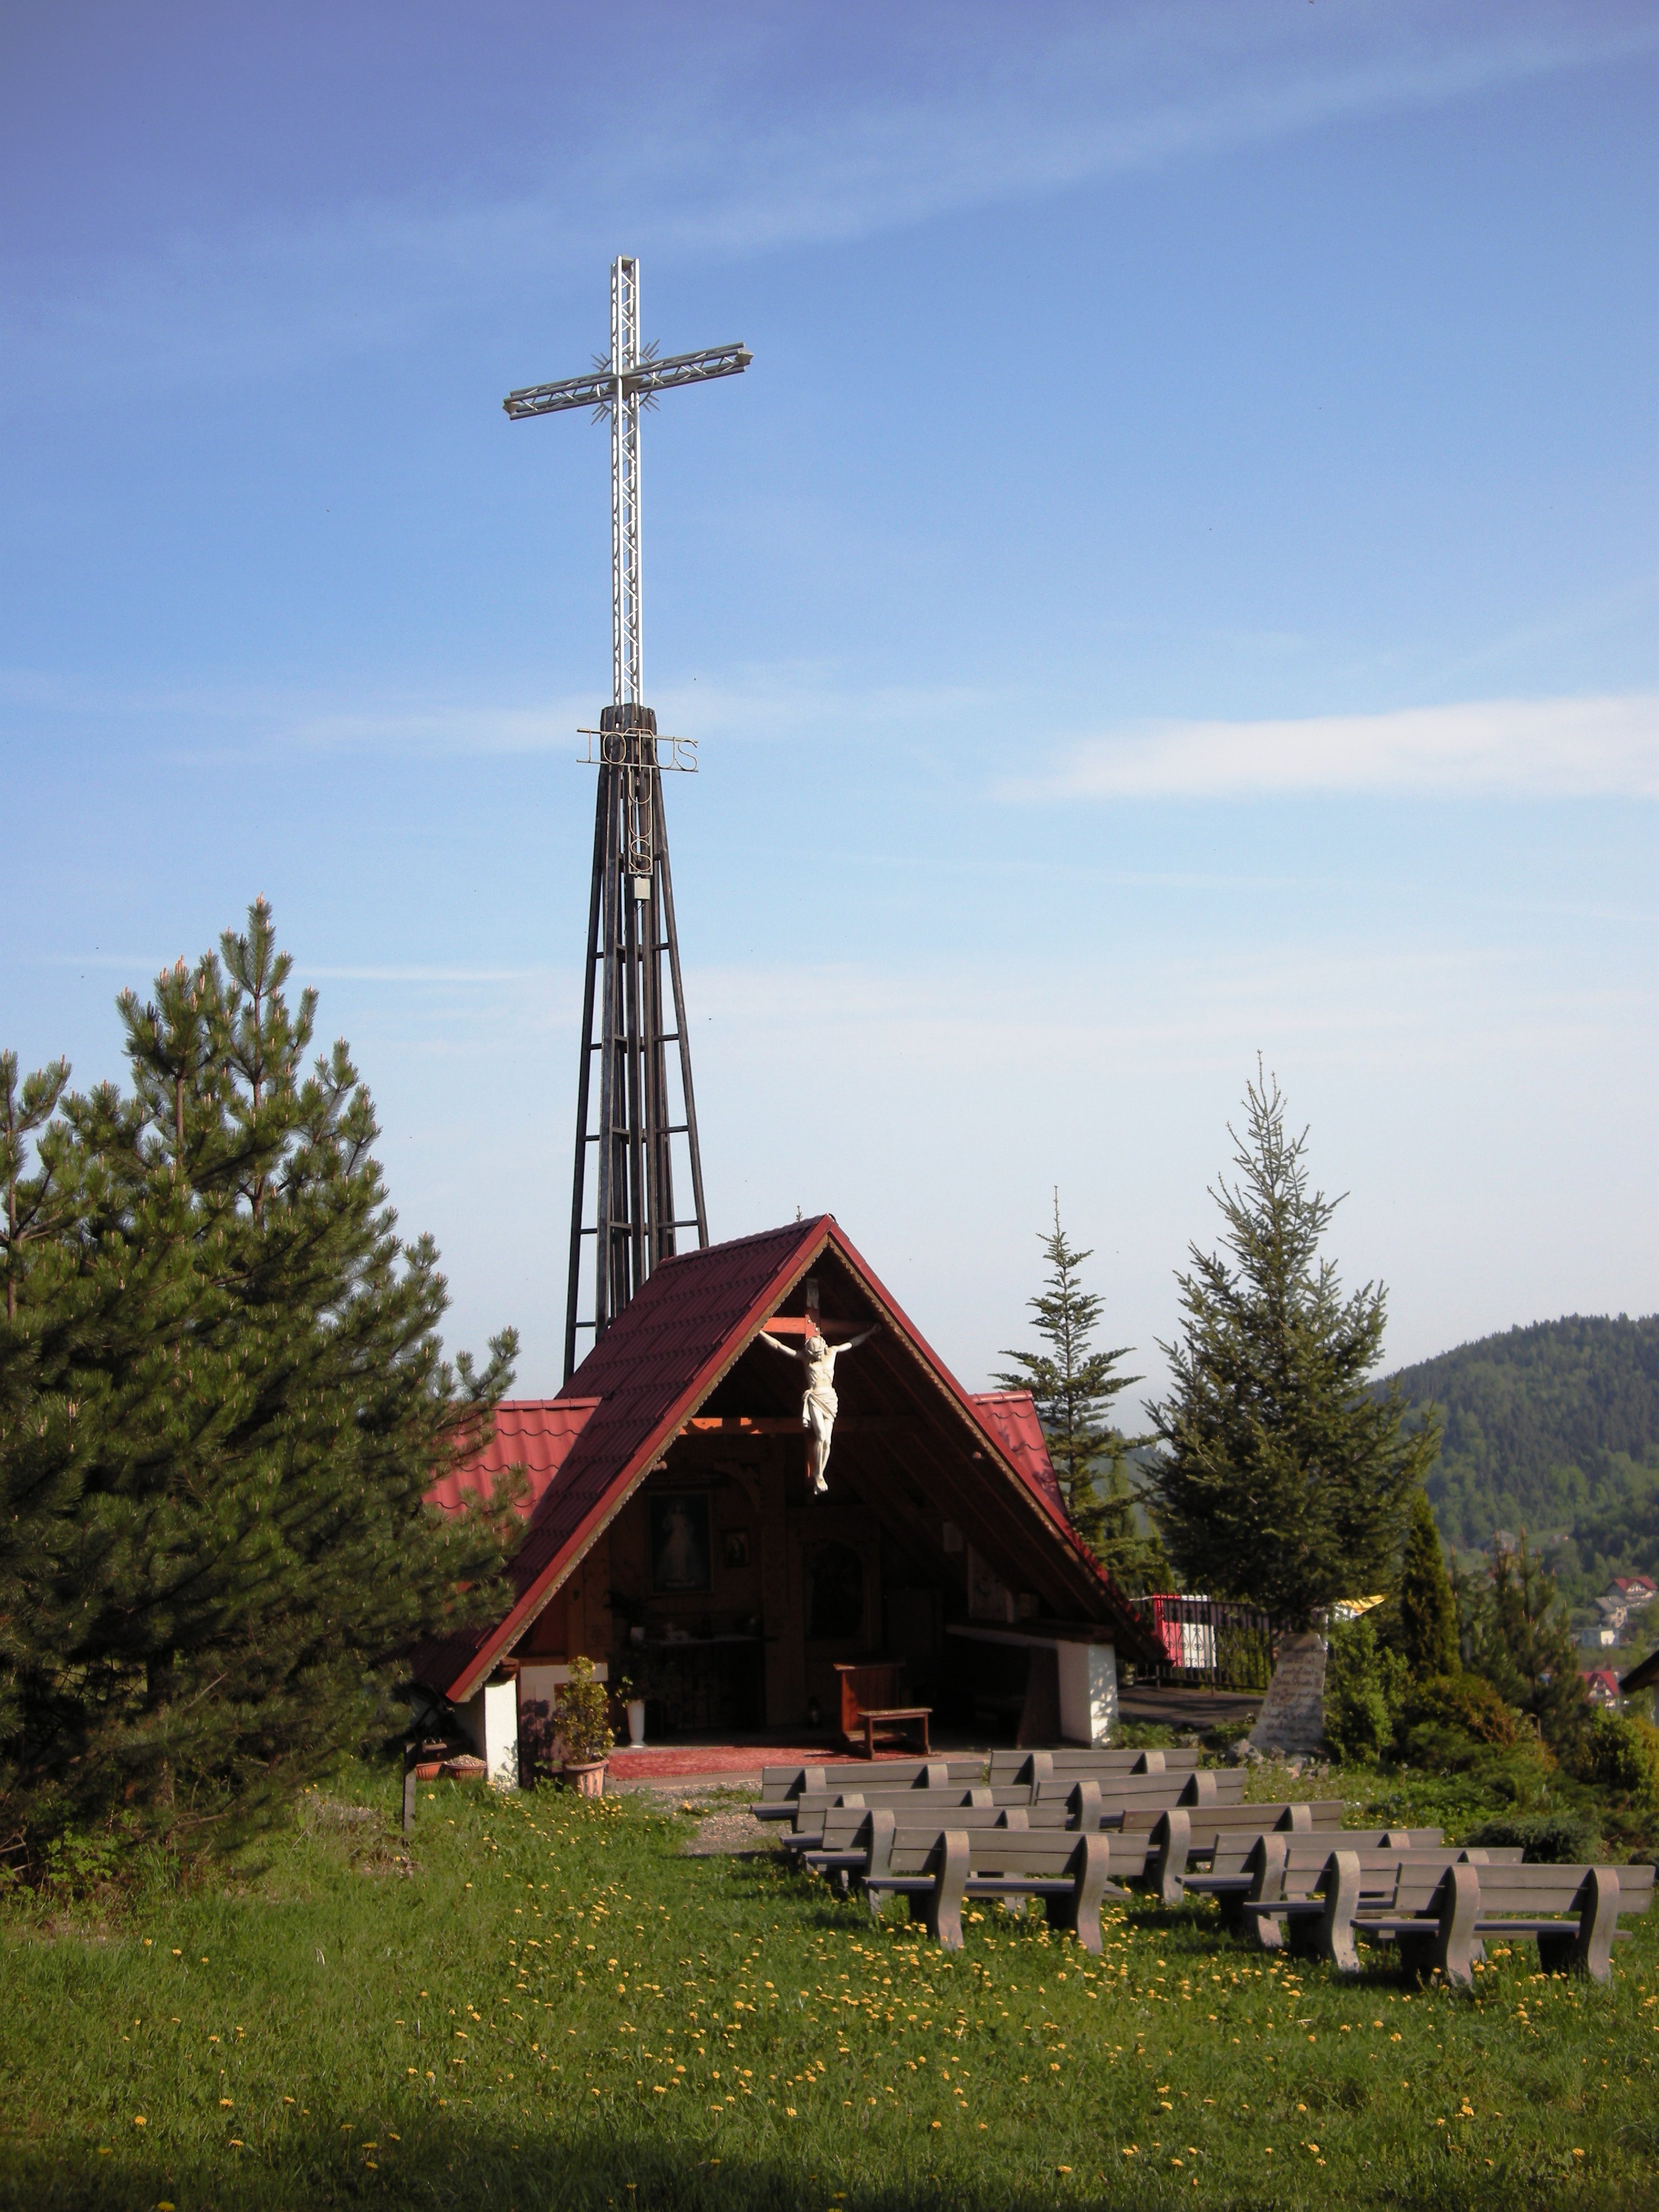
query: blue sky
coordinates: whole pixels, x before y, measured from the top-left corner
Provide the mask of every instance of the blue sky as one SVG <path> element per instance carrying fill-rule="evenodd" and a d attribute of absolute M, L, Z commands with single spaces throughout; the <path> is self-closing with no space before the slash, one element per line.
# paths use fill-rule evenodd
<path fill-rule="evenodd" d="M 84 1082 L 116 1071 L 115 989 L 207 946 L 258 891 L 376 1094 L 400 1218 L 441 1241 L 460 1344 L 516 1322 L 525 1392 L 556 1388 L 592 786 L 573 732 L 609 695 L 607 441 L 580 416 L 509 427 L 499 398 L 605 350 L 609 258 L 641 257 L 645 329 L 668 351 L 744 339 L 747 375 L 671 398 L 645 425 L 646 694 L 703 760 L 669 795 L 713 1227 L 722 1237 L 828 1207 L 969 1382 L 1020 1338 L 1054 1184 L 1120 1342 L 1149 1376 L 1258 1050 L 1306 1121 L 1346 1275 L 1389 1283 L 1394 1358 L 1547 1315 L 1659 1305 L 1655 1040 L 1656 18 L 1642 5 L 1255 0 L 1080 7 L 556 7 L 65 5 L 12 12 L 1 91 L 0 707 L 8 799 L 0 1033 L 32 1065 L 64 1049 Z"/>

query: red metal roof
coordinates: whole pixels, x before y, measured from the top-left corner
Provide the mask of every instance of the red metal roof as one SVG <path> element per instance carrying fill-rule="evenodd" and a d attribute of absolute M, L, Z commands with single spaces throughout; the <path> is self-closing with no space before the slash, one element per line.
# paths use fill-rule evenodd
<path fill-rule="evenodd" d="M 983 1404 L 963 1390 L 884 1289 L 830 1215 L 677 1256 L 659 1265 L 554 1401 L 532 1401 L 546 1409 L 585 1409 L 532 1511 L 526 1538 L 507 1569 L 515 1601 L 495 1628 L 481 1638 L 449 1638 L 422 1650 L 416 1672 L 453 1700 L 469 1697 L 676 1437 L 679 1428 L 737 1361 L 766 1319 L 828 1246 L 849 1267 L 864 1293 L 1043 1514 L 1043 1524 L 1064 1539 L 1070 1575 L 1082 1564 L 1103 1611 L 1109 1613 L 1131 1650 L 1152 1652 L 1144 1629 L 1120 1593 L 1080 1546 L 1046 1488 L 1054 1481 L 1035 1421 L 1003 1403 L 1024 1394 L 993 1393 Z M 449 1674 L 452 1654 L 464 1662 Z"/>
<path fill-rule="evenodd" d="M 597 1396 L 564 1399 L 503 1401 L 495 1408 L 491 1441 L 485 1449 L 443 1478 L 427 1492 L 427 1500 L 449 1512 L 459 1512 L 469 1497 L 491 1497 L 496 1476 L 514 1465 L 524 1468 L 528 1488 L 515 1509 L 528 1520 L 554 1481 L 586 1420 L 600 1402 Z"/>
<path fill-rule="evenodd" d="M 511 1571 L 521 1592 L 586 1528 L 620 1477 L 653 1461 L 726 1365 L 729 1365 L 823 1241 L 823 1221 L 814 1220 L 678 1256 L 659 1266 L 572 1376 L 569 1390 L 599 1401 L 565 1463 L 557 1489 L 535 1519 Z"/>
<path fill-rule="evenodd" d="M 973 1403 L 981 1409 L 1002 1449 L 1026 1484 L 1060 1527 L 1070 1534 L 1072 1527 L 1031 1393 L 1006 1390 L 974 1394 Z"/>

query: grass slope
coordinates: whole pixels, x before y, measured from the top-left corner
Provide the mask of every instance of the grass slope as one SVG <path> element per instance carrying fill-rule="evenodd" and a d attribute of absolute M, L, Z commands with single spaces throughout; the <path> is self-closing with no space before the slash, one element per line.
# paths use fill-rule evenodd
<path fill-rule="evenodd" d="M 0 2206 L 206 2212 L 325 2206 L 559 2208 L 1160 2207 L 1652 2205 L 1659 2144 L 1659 1929 L 1639 1923 L 1606 1990 L 1540 1977 L 1532 1950 L 1497 1951 L 1472 1995 L 1408 1990 L 1383 1969 L 1352 1982 L 1252 1951 L 1222 1934 L 1209 1908 L 1115 1910 L 1099 1960 L 1036 1921 L 977 1915 L 954 1958 L 768 1862 L 684 1856 L 694 1822 L 628 1799 L 589 1805 L 551 1790 L 501 1799 L 447 1783 L 424 1795 L 411 1865 L 391 1835 L 389 1782 L 365 1776 L 353 1785 L 379 1801 L 375 1820 L 342 1825 L 318 1803 L 240 1891 L 141 1890 L 115 1920 L 4 1918 L 5 2042 L 0 2048 Z"/>

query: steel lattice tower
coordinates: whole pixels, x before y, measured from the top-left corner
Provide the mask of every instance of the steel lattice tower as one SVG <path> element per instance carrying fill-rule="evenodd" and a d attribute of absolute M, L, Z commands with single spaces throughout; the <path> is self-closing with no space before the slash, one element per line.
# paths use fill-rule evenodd
<path fill-rule="evenodd" d="M 578 1332 L 587 1328 L 597 1340 L 657 1263 L 674 1252 L 678 1231 L 695 1228 L 699 1247 L 708 1238 L 663 797 L 664 771 L 696 769 L 696 742 L 658 736 L 654 713 L 642 703 L 640 414 L 663 390 L 742 372 L 752 358 L 740 343 L 660 360 L 639 341 L 638 263 L 623 256 L 612 264 L 611 354 L 587 375 L 511 392 L 502 404 L 514 421 L 587 405 L 611 425 L 613 702 L 587 737 L 599 770 L 580 1064 L 565 1333 L 565 1377 L 575 1368 Z M 684 1140 L 693 1212 L 676 1215 L 674 1139 Z M 580 1316 L 585 1275 L 592 1282 L 592 1316 Z M 593 1242 L 592 1276 L 583 1267 L 584 1244 Z M 593 1218 L 584 1218 L 591 1188 Z"/>

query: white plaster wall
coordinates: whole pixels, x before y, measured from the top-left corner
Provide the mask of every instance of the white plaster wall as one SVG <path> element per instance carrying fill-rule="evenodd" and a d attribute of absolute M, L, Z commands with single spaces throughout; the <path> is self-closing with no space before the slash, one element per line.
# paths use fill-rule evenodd
<path fill-rule="evenodd" d="M 516 1788 L 519 1778 L 518 1735 L 518 1686 L 515 1679 L 487 1684 L 456 1711 L 477 1753 L 486 1761 L 486 1779 L 493 1787 Z"/>
<path fill-rule="evenodd" d="M 556 1690 L 571 1679 L 571 1667 L 565 1662 L 526 1661 L 521 1663 L 519 1676 L 521 1702 L 526 1705 L 538 1702 L 551 1704 Z M 608 1663 L 602 1661 L 592 1663 L 594 1676 L 601 1684 L 609 1682 Z"/>
<path fill-rule="evenodd" d="M 1058 1658 L 1060 1733 L 1066 1740 L 1091 1746 L 1108 1743 L 1118 1723 L 1118 1686 L 1114 1645 L 1060 1641 L 1055 1645 Z"/>

